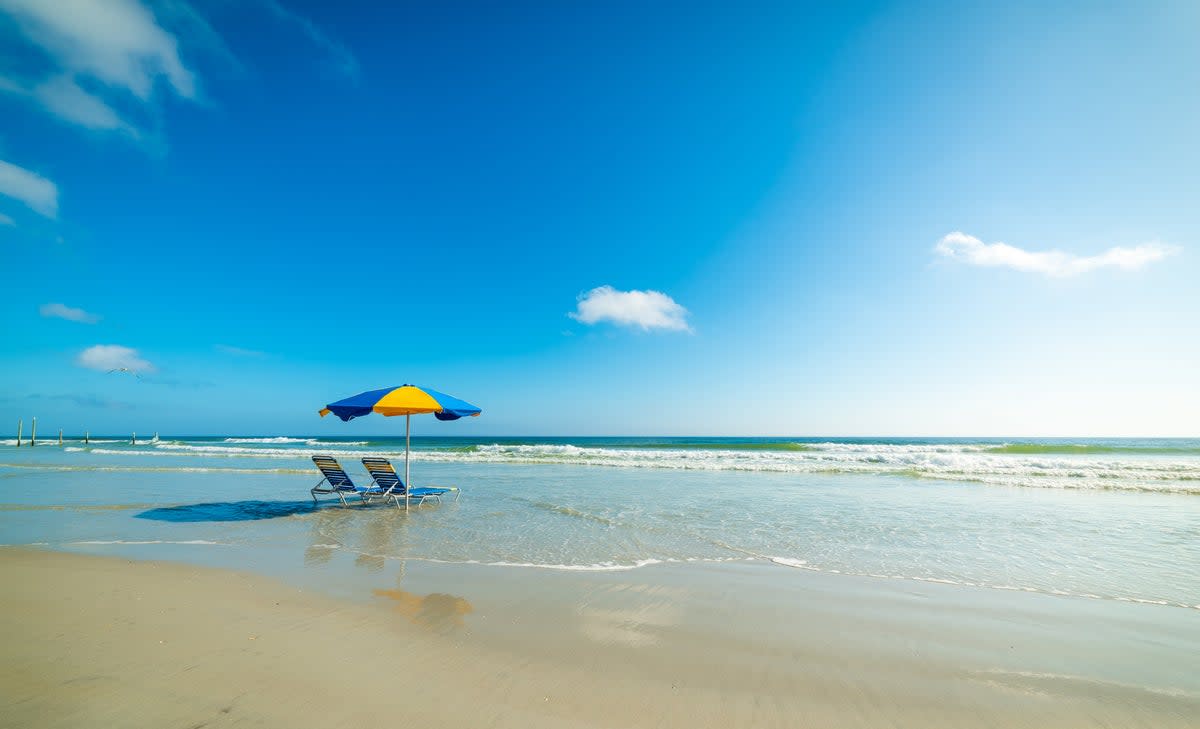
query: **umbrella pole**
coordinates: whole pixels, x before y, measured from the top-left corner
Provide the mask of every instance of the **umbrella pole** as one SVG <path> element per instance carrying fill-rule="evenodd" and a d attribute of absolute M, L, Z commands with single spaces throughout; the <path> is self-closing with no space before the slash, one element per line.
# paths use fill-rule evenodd
<path fill-rule="evenodd" d="M 411 415 L 406 413 L 406 449 L 405 472 L 406 493 L 411 488 L 409 467 L 410 451 L 410 427 Z"/>

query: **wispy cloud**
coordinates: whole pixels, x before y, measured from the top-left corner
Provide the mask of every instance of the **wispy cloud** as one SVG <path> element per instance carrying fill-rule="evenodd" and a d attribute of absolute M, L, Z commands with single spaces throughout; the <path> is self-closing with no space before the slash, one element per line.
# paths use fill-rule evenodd
<path fill-rule="evenodd" d="M 23 97 L 62 121 L 92 130 L 122 133 L 134 139 L 157 141 L 148 121 L 161 116 L 159 103 L 164 93 L 195 102 L 201 98 L 199 76 L 193 64 L 200 57 L 215 58 L 240 71 L 242 66 L 213 26 L 186 0 L 0 0 L 0 16 L 8 15 L 25 44 L 49 62 L 32 71 L 0 56 L 0 92 Z M 277 25 L 294 27 L 325 56 L 336 71 L 354 80 L 359 77 L 359 63 L 350 51 L 311 20 L 287 8 L 277 0 L 258 0 L 230 6 L 240 12 L 248 6 L 255 7 Z M 187 63 L 181 50 L 187 50 Z"/>
<path fill-rule="evenodd" d="M 53 182 L 35 173 L 0 159 L 0 194 L 17 200 L 36 212 L 48 218 L 55 219 L 58 211 L 58 188 Z"/>
<path fill-rule="evenodd" d="M 1069 277 L 1104 268 L 1136 270 L 1178 252 L 1179 248 L 1155 242 L 1146 243 L 1129 248 L 1114 247 L 1094 256 L 1081 256 L 1056 250 L 1044 251 L 1030 251 L 1000 242 L 987 244 L 977 238 L 961 232 L 953 232 L 943 237 L 934 248 L 937 253 L 950 260 L 977 266 L 1000 267 L 1055 277 Z"/>
<path fill-rule="evenodd" d="M 48 111 L 66 120 L 90 129 L 112 131 L 123 131 L 136 139 L 141 133 L 130 123 L 121 118 L 117 111 L 99 97 L 83 89 L 73 76 L 64 74 L 47 80 L 32 88 L 29 93 L 35 99 Z"/>
<path fill-rule="evenodd" d="M 136 127 L 117 112 L 117 105 L 131 100 L 149 104 L 157 88 L 165 88 L 181 98 L 194 99 L 197 92 L 196 76 L 181 60 L 176 37 L 158 24 L 152 11 L 136 0 L 61 0 L 53 3 L 42 0 L 0 0 L 0 10 L 10 15 L 28 43 L 42 51 L 54 68 L 42 76 L 3 79 L 0 90 L 26 95 L 56 117 L 92 129 L 125 131 L 137 137 Z"/>
<path fill-rule="evenodd" d="M 113 369 L 126 369 L 141 373 L 154 373 L 156 369 L 154 365 L 140 356 L 137 350 L 119 345 L 95 345 L 82 351 L 75 360 L 77 365 L 90 369 L 107 372 Z"/>
<path fill-rule="evenodd" d="M 98 322 L 101 318 L 98 314 L 91 313 L 79 308 L 70 307 L 60 303 L 51 303 L 40 306 L 40 316 L 54 318 L 59 318 L 82 323 L 93 324 Z"/>
<path fill-rule="evenodd" d="M 665 293 L 651 290 L 641 291 L 636 290 L 624 291 L 617 290 L 610 286 L 605 285 L 590 290 L 579 297 L 576 311 L 568 315 L 584 324 L 592 325 L 602 322 L 608 322 L 621 326 L 638 327 L 645 331 L 656 330 L 692 331 L 686 320 L 688 311 Z"/>
<path fill-rule="evenodd" d="M 298 27 L 310 41 L 328 55 L 329 61 L 335 70 L 353 80 L 358 80 L 360 73 L 360 68 L 357 60 L 345 46 L 328 35 L 309 19 L 285 8 L 276 0 L 263 0 L 264 7 L 277 19 Z"/>
<path fill-rule="evenodd" d="M 0 226 L 15 226 L 16 224 L 14 220 L 9 216 L 4 214 L 0 214 Z"/>
<path fill-rule="evenodd" d="M 149 98 L 157 80 L 162 77 L 181 96 L 191 98 L 195 92 L 195 80 L 192 72 L 185 67 L 179 58 L 176 39 L 158 25 L 150 10 L 135 0 L 76 0 L 53 2 L 41 0 L 0 0 L 0 7 L 12 15 L 23 32 L 31 41 L 43 49 L 68 72 L 88 75 L 115 87 L 123 88 L 143 99 Z"/>
<path fill-rule="evenodd" d="M 226 354 L 243 357 L 262 357 L 267 356 L 265 352 L 228 345 L 222 344 L 216 344 L 215 349 Z"/>

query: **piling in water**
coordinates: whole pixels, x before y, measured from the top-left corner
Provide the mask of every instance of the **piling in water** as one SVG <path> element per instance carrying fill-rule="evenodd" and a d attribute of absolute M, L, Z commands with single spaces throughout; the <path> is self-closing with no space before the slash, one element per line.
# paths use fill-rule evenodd
<path fill-rule="evenodd" d="M 17 440 L 17 447 L 21 447 L 23 424 L 23 419 L 19 419 L 18 427 Z"/>
<path fill-rule="evenodd" d="M 36 445 L 36 417 L 32 418 L 31 433 L 31 439 L 29 445 L 32 446 Z"/>

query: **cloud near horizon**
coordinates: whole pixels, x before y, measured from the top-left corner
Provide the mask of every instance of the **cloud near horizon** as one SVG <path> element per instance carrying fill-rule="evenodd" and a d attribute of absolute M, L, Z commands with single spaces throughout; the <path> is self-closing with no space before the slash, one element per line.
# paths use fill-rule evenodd
<path fill-rule="evenodd" d="M 98 322 L 101 318 L 99 315 L 88 312 L 82 309 L 71 307 L 61 303 L 51 303 L 40 306 L 40 312 L 41 316 L 51 318 L 59 318 L 82 323 L 93 324 Z"/>
<path fill-rule="evenodd" d="M 125 368 L 140 373 L 151 373 L 156 372 L 155 366 L 140 356 L 137 350 L 119 345 L 95 345 L 82 351 L 76 359 L 76 365 L 90 369 L 106 372 L 113 369 Z"/>
<path fill-rule="evenodd" d="M 1081 256 L 1060 251 L 1030 251 L 1000 242 L 988 244 L 973 236 L 957 231 L 944 236 L 933 249 L 943 257 L 962 263 L 979 266 L 1000 267 L 1055 277 L 1070 277 L 1103 268 L 1116 268 L 1124 270 L 1138 270 L 1150 263 L 1156 262 L 1176 253 L 1179 248 L 1155 242 L 1145 243 L 1131 248 L 1113 247 L 1095 256 Z"/>
<path fill-rule="evenodd" d="M 18 201 L 41 215 L 50 219 L 56 219 L 58 211 L 58 188 L 53 182 L 35 173 L 0 159 L 0 196 L 5 196 Z"/>
<path fill-rule="evenodd" d="M 579 297 L 576 311 L 569 314 L 571 318 L 585 324 L 592 325 L 606 321 L 619 326 L 639 327 L 643 330 L 693 331 L 686 321 L 688 311 L 665 293 L 651 290 L 641 291 L 636 290 L 620 291 L 607 285 L 594 288 Z"/>

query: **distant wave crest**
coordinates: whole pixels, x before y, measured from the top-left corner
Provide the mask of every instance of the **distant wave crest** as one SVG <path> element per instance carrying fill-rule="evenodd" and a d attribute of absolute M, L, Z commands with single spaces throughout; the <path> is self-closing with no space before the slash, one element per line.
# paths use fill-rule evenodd
<path fill-rule="evenodd" d="M 1012 487 L 1150 491 L 1200 495 L 1200 445 L 1193 440 L 1176 444 L 1049 443 L 891 442 L 713 442 L 637 442 L 609 444 L 515 443 L 446 444 L 440 447 L 420 447 L 411 454 L 414 461 L 466 464 L 503 464 L 581 466 L 689 471 L 728 471 L 791 474 L 875 474 L 909 478 L 927 478 Z M 309 468 L 299 463 L 318 451 L 351 461 L 367 456 L 403 459 L 402 442 L 336 441 L 279 436 L 258 438 L 229 437 L 222 440 L 174 440 L 135 446 L 83 447 L 77 444 L 65 447 L 66 452 L 86 452 L 97 456 L 207 458 L 206 468 L 213 468 L 212 460 L 230 458 L 293 462 L 284 470 Z M 163 468 L 186 468 L 165 464 Z"/>

